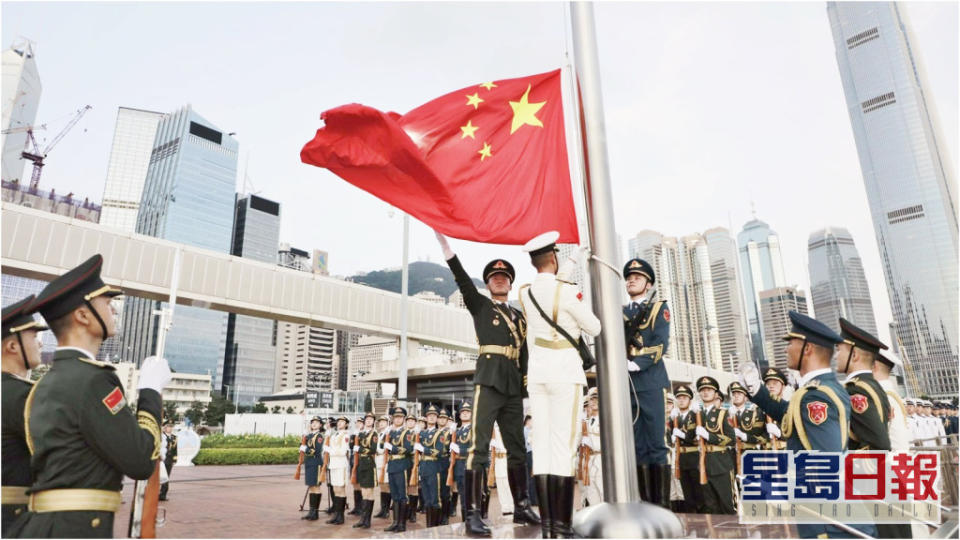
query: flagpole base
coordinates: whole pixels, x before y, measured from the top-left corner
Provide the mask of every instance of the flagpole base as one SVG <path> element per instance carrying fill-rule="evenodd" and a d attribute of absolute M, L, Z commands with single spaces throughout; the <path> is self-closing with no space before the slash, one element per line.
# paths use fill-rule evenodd
<path fill-rule="evenodd" d="M 683 534 L 683 527 L 681 521 L 674 513 L 659 506 L 643 502 L 629 503 L 606 503 L 592 505 L 576 513 L 573 520 L 573 528 L 578 537 L 585 538 L 680 538 Z"/>

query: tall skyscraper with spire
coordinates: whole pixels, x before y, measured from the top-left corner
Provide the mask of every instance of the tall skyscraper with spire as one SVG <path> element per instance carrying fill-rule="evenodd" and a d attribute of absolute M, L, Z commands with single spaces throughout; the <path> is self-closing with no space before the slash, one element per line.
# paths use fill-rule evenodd
<path fill-rule="evenodd" d="M 815 317 L 839 333 L 839 318 L 842 317 L 874 335 L 877 335 L 876 321 L 862 262 L 852 237 L 846 229 L 839 227 L 830 227 L 810 233 L 808 243 L 808 266 L 813 307 Z"/>
<path fill-rule="evenodd" d="M 778 235 L 764 222 L 757 219 L 755 214 L 753 219 L 745 224 L 738 236 L 738 242 L 740 257 L 740 270 L 750 338 L 751 358 L 765 368 L 769 361 L 766 357 L 764 343 L 763 318 L 761 310 L 761 292 L 786 286 Z"/>
<path fill-rule="evenodd" d="M 882 2 L 828 3 L 827 11 L 833 34 L 838 65 L 889 294 L 901 357 L 911 362 L 924 390 L 934 397 L 956 396 L 958 389 L 958 236 L 957 187 L 954 174 L 942 159 L 937 118 L 925 96 L 925 75 L 913 48 L 915 44 L 901 5 Z"/>

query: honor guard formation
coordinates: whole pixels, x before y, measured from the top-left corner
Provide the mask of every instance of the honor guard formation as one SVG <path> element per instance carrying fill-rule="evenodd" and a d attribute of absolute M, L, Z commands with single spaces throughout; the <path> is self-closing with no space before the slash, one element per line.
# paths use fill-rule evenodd
<path fill-rule="evenodd" d="M 572 538 L 576 490 L 582 508 L 604 502 L 602 426 L 597 388 L 587 385 L 592 360 L 583 340 L 600 335 L 601 325 L 569 278 L 581 252 L 561 264 L 557 256 L 557 232 L 548 232 L 529 241 L 524 247 L 537 274 L 532 283 L 519 287 L 517 304 L 507 302 L 517 274 L 509 261 L 495 258 L 482 269 L 487 295 L 479 291 L 442 234 L 435 234 L 474 322 L 479 347 L 472 396 L 451 410 L 429 403 L 419 418 L 400 405 L 378 418 L 370 411 L 358 419 L 313 417 L 298 449 L 308 503 L 302 520 L 318 521 L 325 492 L 327 525 L 344 525 L 347 515 L 357 516 L 353 528 L 372 528 L 372 519 L 390 519 L 384 532 L 401 533 L 423 513 L 426 527 L 443 526 L 459 515 L 468 536 L 490 537 L 490 489 L 496 485 L 501 513 L 517 524 L 538 526 L 543 538 Z M 743 453 L 758 450 L 895 450 L 945 447 L 957 432 L 957 405 L 899 395 L 892 374 L 903 362 L 875 337 L 841 317 L 839 334 L 820 321 L 791 310 L 785 370 L 742 360 L 736 380 L 724 387 L 711 375 L 672 384 L 664 360 L 670 348 L 670 308 L 656 296 L 656 273 L 648 262 L 634 257 L 621 270 L 629 302 L 622 308 L 625 337 L 624 370 L 629 382 L 637 482 L 644 501 L 683 513 L 736 514 L 738 502 L 737 477 Z M 129 403 L 113 365 L 95 360 L 102 343 L 117 331 L 110 300 L 123 292 L 101 281 L 102 258 L 98 254 L 50 283 L 37 297 L 30 296 L 3 308 L 2 474 L 4 537 L 111 537 L 123 479 L 147 480 L 162 460 L 160 500 L 167 500 L 178 444 L 172 423 L 161 421 L 161 392 L 172 376 L 165 359 L 149 357 L 140 368 L 137 404 Z M 49 370 L 38 382 L 29 377 L 41 360 L 38 333 L 48 329 L 32 316 L 39 311 L 59 343 Z M 926 537 L 925 525 L 845 524 L 867 535 L 896 538 Z M 797 525 L 797 534 L 803 538 L 852 537 L 848 530 L 826 523 Z"/>

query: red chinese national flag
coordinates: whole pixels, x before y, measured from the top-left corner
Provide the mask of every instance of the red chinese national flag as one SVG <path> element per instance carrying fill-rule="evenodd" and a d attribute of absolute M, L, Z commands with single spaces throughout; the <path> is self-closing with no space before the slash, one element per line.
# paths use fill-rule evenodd
<path fill-rule="evenodd" d="M 533 76 L 478 84 L 447 94 L 400 116 L 353 103 L 323 112 L 324 125 L 301 151 L 302 162 L 326 168 L 352 184 L 401 209 L 444 234 L 461 239 L 498 244 L 522 244 L 547 230 L 559 230 L 561 243 L 579 243 L 568 166 L 561 95 L 561 74 L 559 70 Z"/>

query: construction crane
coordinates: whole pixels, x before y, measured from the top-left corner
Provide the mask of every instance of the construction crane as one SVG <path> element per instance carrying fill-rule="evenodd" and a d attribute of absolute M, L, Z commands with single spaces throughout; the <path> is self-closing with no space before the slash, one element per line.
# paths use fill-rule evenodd
<path fill-rule="evenodd" d="M 899 346 L 898 349 L 902 358 L 902 363 L 908 382 L 912 387 L 913 393 L 912 391 L 913 396 L 919 397 L 921 394 L 921 386 L 917 377 L 913 369 L 905 348 L 902 341 L 899 336 L 895 336 Z"/>
<path fill-rule="evenodd" d="M 86 112 L 92 108 L 92 105 L 87 105 L 77 111 L 74 116 L 60 132 L 47 144 L 45 148 L 41 149 L 34 136 L 34 127 L 27 128 L 27 146 L 21 154 L 22 157 L 33 162 L 33 169 L 30 184 L 30 190 L 34 191 L 38 189 L 42 169 L 45 164 L 44 160 L 57 143 L 76 125 Z M 32 143 L 32 152 L 29 151 Z"/>

